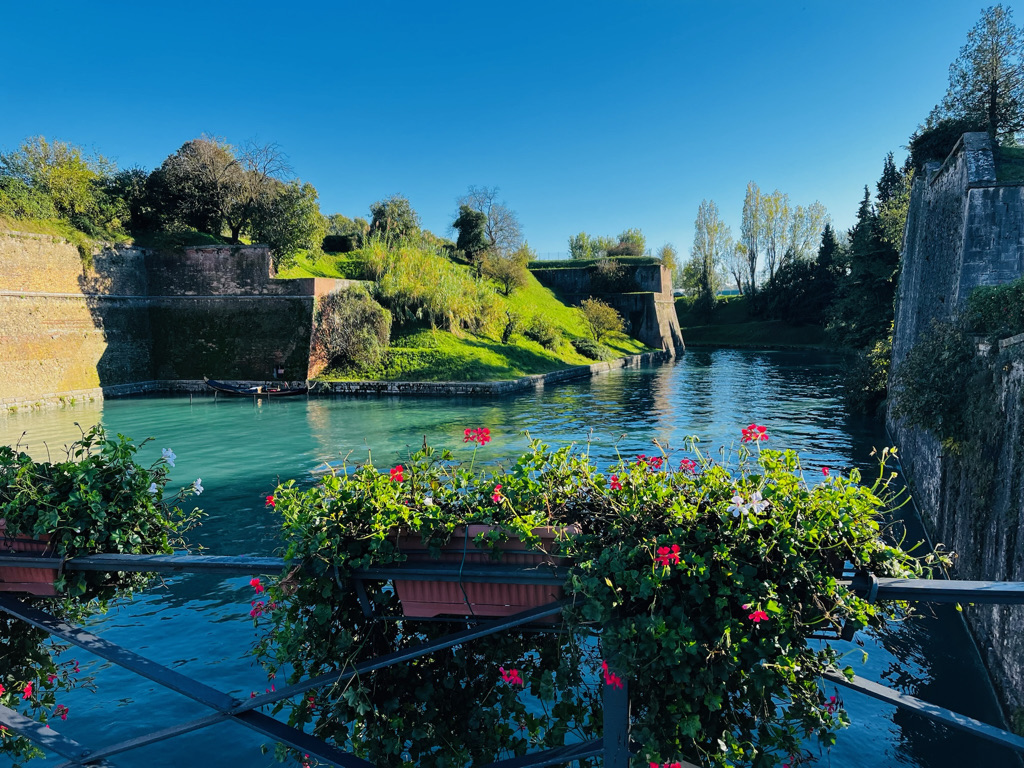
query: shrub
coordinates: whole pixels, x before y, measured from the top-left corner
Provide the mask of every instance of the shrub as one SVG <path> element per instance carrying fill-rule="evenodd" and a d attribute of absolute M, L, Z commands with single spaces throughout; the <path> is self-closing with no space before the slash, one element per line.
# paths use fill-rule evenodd
<path fill-rule="evenodd" d="M 978 333 L 1004 337 L 1024 332 L 1024 278 L 1020 278 L 1012 282 L 997 286 L 984 286 L 974 289 L 968 297 L 966 312 L 966 322 L 971 330 Z"/>
<path fill-rule="evenodd" d="M 507 254 L 487 252 L 483 255 L 480 267 L 482 275 L 493 280 L 498 283 L 502 294 L 507 297 L 515 290 L 520 289 L 527 285 L 529 277 L 526 265 L 536 255 L 525 242 L 520 248 L 513 252 Z"/>
<path fill-rule="evenodd" d="M 585 319 L 596 341 L 600 341 L 607 334 L 613 332 L 622 332 L 624 328 L 623 320 L 613 307 L 599 299 L 592 298 L 581 301 L 581 308 Z"/>
<path fill-rule="evenodd" d="M 571 341 L 573 348 L 580 354 L 594 360 L 604 360 L 611 359 L 613 356 L 609 349 L 599 342 L 591 339 L 583 338 L 578 338 Z"/>
<path fill-rule="evenodd" d="M 326 235 L 322 241 L 322 251 L 329 253 L 348 253 L 353 251 L 361 246 L 362 236 L 357 233 L 352 234 L 340 235 Z"/>
<path fill-rule="evenodd" d="M 391 328 L 391 314 L 360 288 L 327 294 L 318 300 L 311 342 L 311 360 L 316 374 L 327 367 L 336 367 L 345 370 L 356 370 L 374 368 L 380 364 L 384 352 L 388 346 Z"/>
<path fill-rule="evenodd" d="M 547 349 L 552 350 L 558 346 L 561 340 L 561 333 L 558 327 L 547 317 L 541 314 L 537 314 L 532 316 L 529 322 L 522 331 L 523 335 L 528 338 L 537 342 Z"/>
<path fill-rule="evenodd" d="M 795 452 L 759 449 L 766 432 L 754 426 L 743 432 L 757 442 L 754 454 L 743 447 L 729 466 L 718 465 L 694 449 L 674 473 L 666 465 L 679 459 L 663 454 L 621 462 L 601 472 L 572 447 L 552 451 L 538 441 L 509 469 L 476 473 L 448 452 L 424 448 L 396 466 L 378 470 L 372 463 L 326 475 L 311 489 L 287 481 L 273 493 L 292 570 L 287 578 L 269 587 L 267 600 L 278 606 L 262 623 L 268 630 L 255 649 L 269 674 L 286 675 L 291 684 L 340 669 L 438 637 L 450 629 L 430 622 L 399 621 L 400 606 L 384 580 L 363 582 L 372 615 L 367 615 L 350 584 L 353 570 L 405 561 L 397 532 L 416 535 L 435 556 L 457 527 L 477 522 L 492 528 L 464 546 L 478 547 L 498 560 L 501 542 L 537 547 L 536 527 L 555 526 L 557 553 L 573 559 L 564 587 L 576 602 L 563 609 L 564 632 L 536 635 L 512 631 L 349 678 L 282 704 L 292 725 L 312 723 L 313 732 L 378 765 L 410 764 L 429 768 L 480 763 L 599 736 L 601 690 L 628 677 L 633 731 L 642 764 L 683 759 L 718 768 L 734 765 L 770 766 L 811 760 L 805 740 L 831 746 L 835 732 L 849 723 L 842 701 L 821 687 L 822 674 L 843 668 L 839 649 L 807 641 L 811 635 L 836 634 L 843 625 L 877 627 L 905 611 L 899 605 L 871 604 L 835 578 L 842 562 L 886 577 L 920 576 L 927 565 L 885 542 L 883 531 L 887 473 L 865 488 L 856 470 L 809 487 Z M 529 713 L 519 684 L 544 704 L 545 718 Z M 485 444 L 490 432 L 466 429 L 465 440 Z"/>

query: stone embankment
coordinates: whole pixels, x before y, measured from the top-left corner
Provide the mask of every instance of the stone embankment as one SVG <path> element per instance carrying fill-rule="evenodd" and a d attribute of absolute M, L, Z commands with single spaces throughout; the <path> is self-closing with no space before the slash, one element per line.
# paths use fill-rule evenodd
<path fill-rule="evenodd" d="M 934 320 L 951 321 L 974 287 L 1004 283 L 1024 275 L 1024 184 L 998 184 L 991 144 L 987 134 L 965 134 L 943 165 L 931 164 L 914 182 L 905 235 L 893 341 L 893 371 L 897 369 L 921 334 L 927 332 Z M 960 579 L 1024 581 L 1024 363 L 1023 334 L 1002 341 L 985 357 L 1006 439 L 983 458 L 985 471 L 979 474 L 956 451 L 947 451 L 935 434 L 903 424 L 890 413 L 887 420 L 916 503 L 933 538 L 959 554 L 953 576 Z M 963 609 L 1014 728 L 1024 734 L 1024 606 L 974 605 Z"/>

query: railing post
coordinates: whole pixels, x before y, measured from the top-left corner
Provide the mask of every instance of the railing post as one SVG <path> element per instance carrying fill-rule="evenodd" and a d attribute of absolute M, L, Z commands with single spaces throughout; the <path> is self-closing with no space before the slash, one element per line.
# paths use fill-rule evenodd
<path fill-rule="evenodd" d="M 604 768 L 628 768 L 630 755 L 629 744 L 630 719 L 629 714 L 629 694 L 628 681 L 624 676 L 621 680 L 621 686 L 604 683 L 603 688 L 603 724 Z"/>

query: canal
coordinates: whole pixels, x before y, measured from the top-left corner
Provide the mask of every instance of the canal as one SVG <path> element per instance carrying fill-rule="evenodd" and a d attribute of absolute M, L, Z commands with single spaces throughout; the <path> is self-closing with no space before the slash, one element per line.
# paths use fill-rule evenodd
<path fill-rule="evenodd" d="M 347 456 L 362 461 L 371 450 L 377 466 L 399 463 L 426 438 L 432 445 L 461 451 L 464 428 L 488 426 L 494 439 L 476 458 L 494 462 L 513 457 L 526 446 L 525 431 L 552 444 L 589 442 L 599 464 L 656 450 L 652 441 L 681 449 L 687 436 L 698 436 L 701 450 L 716 454 L 739 442 L 740 428 L 754 422 L 768 426 L 772 447 L 798 449 L 810 482 L 817 482 L 822 465 L 844 471 L 857 466 L 868 476 L 878 468 L 870 453 L 888 440 L 879 423 L 850 417 L 841 400 L 843 358 L 822 353 L 772 351 L 696 350 L 670 365 L 608 373 L 588 381 L 500 399 L 381 398 L 319 398 L 255 403 L 250 400 L 184 396 L 123 399 L 43 411 L 21 411 L 0 419 L 0 443 L 22 443 L 35 458 L 60 455 L 60 447 L 96 421 L 137 441 L 154 437 L 139 455 L 143 464 L 156 459 L 164 447 L 178 454 L 170 486 L 185 486 L 200 477 L 205 491 L 196 502 L 209 514 L 192 539 L 213 554 L 278 554 L 277 522 L 263 502 L 280 478 L 311 483 L 319 467 Z M 242 699 L 269 685 L 247 652 L 257 638 L 249 616 L 251 591 L 247 577 L 225 579 L 180 575 L 91 621 L 91 631 Z M 966 626 L 953 608 L 923 606 L 920 615 L 843 645 L 857 674 L 987 722 L 999 724 L 998 705 Z M 848 691 L 842 691 L 852 724 L 818 763 L 836 768 L 903 766 L 930 768 L 1018 764 L 1012 754 Z M 71 712 L 58 730 L 92 748 L 206 714 L 204 708 L 87 654 L 74 651 L 83 672 L 95 676 L 96 692 L 77 690 L 61 699 Z M 263 739 L 241 726 L 223 724 L 115 758 L 115 766 L 156 768 L 212 760 L 224 768 L 274 765 L 273 755 L 262 753 Z M 913 541 L 923 536 L 910 504 L 902 509 Z"/>

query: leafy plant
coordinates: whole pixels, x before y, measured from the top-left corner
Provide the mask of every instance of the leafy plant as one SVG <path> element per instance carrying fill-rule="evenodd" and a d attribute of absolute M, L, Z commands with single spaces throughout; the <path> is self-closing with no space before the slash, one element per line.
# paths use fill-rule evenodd
<path fill-rule="evenodd" d="M 623 320 L 616 310 L 607 303 L 599 299 L 589 298 L 581 301 L 581 309 L 595 340 L 599 342 L 606 335 L 613 332 L 621 332 L 624 328 Z"/>
<path fill-rule="evenodd" d="M 365 614 L 351 582 L 352 570 L 406 560 L 396 534 L 411 531 L 435 555 L 460 526 L 478 522 L 492 526 L 472 543 L 498 558 L 501 542 L 518 540 L 526 547 L 536 546 L 535 528 L 552 525 L 563 532 L 556 549 L 575 563 L 564 588 L 575 600 L 563 610 L 566 632 L 538 636 L 511 632 L 341 681 L 298 702 L 282 701 L 275 710 L 378 765 L 457 766 L 601 734 L 598 700 L 602 687 L 629 679 L 634 737 L 642 747 L 636 765 L 683 758 L 709 765 L 777 766 L 803 754 L 808 740 L 829 746 L 848 719 L 839 699 L 824 689 L 820 676 L 843 665 L 834 647 L 807 645 L 808 637 L 843 626 L 876 627 L 901 612 L 897 606 L 870 604 L 837 582 L 836 568 L 845 562 L 886 576 L 921 576 L 929 564 L 887 543 L 880 517 L 885 510 L 889 477 L 882 468 L 872 487 L 861 486 L 859 472 L 829 474 L 824 483 L 810 488 L 794 451 L 760 450 L 767 431 L 751 424 L 732 466 L 717 464 L 692 447 L 682 460 L 666 453 L 620 461 L 603 473 L 573 447 L 552 450 L 537 440 L 510 468 L 475 472 L 476 448 L 468 467 L 451 453 L 426 447 L 398 466 L 377 469 L 371 461 L 327 475 L 311 489 L 286 481 L 268 500 L 281 515 L 290 573 L 258 596 L 253 620 L 267 631 L 254 650 L 271 676 L 284 673 L 292 683 L 419 643 L 448 631 L 436 624 L 399 621 L 400 606 L 388 584 L 365 583 L 373 615 Z M 528 713 L 519 685 L 545 708 L 545 718 Z M 482 446 L 491 438 L 487 430 L 466 430 L 465 438 Z"/>
<path fill-rule="evenodd" d="M 361 289 L 351 289 L 328 294 L 317 300 L 317 311 L 312 333 L 310 358 L 318 372 L 328 366 L 335 366 L 344 370 L 377 367 L 389 343 L 391 326 L 391 314 Z"/>

